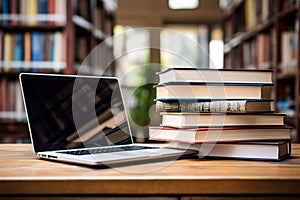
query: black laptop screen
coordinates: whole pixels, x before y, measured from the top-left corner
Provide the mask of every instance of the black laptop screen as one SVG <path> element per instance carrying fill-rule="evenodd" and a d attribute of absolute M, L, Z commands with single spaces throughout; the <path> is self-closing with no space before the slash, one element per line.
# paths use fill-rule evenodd
<path fill-rule="evenodd" d="M 75 76 L 47 75 L 36 74 L 22 74 L 20 77 L 31 134 L 31 138 L 36 152 L 66 149 L 115 145 L 132 143 L 130 132 L 124 106 L 118 81 L 114 78 Z"/>

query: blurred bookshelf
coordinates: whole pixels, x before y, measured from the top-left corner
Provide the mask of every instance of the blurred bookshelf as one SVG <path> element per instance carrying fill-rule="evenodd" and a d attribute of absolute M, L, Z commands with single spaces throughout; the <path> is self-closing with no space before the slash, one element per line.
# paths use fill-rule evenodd
<path fill-rule="evenodd" d="M 298 50 L 300 46 L 299 37 L 300 1 L 296 0 L 266 0 L 262 1 L 254 0 L 223 0 L 219 2 L 223 12 L 222 24 L 224 33 L 224 68 L 231 68 L 266 69 L 272 69 L 274 72 L 274 78 L 275 90 L 274 97 L 277 112 L 287 113 L 286 123 L 294 127 L 293 134 L 293 142 L 300 142 L 300 124 L 299 120 L 300 108 L 300 82 L 299 71 L 300 59 Z"/>
<path fill-rule="evenodd" d="M 0 125 L 1 129 L 0 142 L 29 142 L 29 136 L 25 113 L 18 79 L 18 75 L 22 72 L 29 72 L 52 73 L 75 74 L 78 68 L 89 53 L 95 47 L 113 34 L 114 20 L 116 5 L 116 1 L 87 0 L 1 0 L 0 3 Z M 95 74 L 97 69 L 105 66 L 86 66 L 85 74 Z M 112 46 L 110 46 L 111 52 L 106 52 L 112 55 Z M 115 69 L 110 69 L 108 73 L 112 73 Z"/>

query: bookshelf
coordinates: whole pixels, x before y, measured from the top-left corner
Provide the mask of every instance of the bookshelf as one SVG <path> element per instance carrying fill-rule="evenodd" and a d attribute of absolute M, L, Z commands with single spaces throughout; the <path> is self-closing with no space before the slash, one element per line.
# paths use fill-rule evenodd
<path fill-rule="evenodd" d="M 0 123 L 1 131 L 0 142 L 24 142 L 29 141 L 28 129 L 18 79 L 19 72 L 32 72 L 72 74 L 77 73 L 78 67 L 93 48 L 100 43 L 113 34 L 114 20 L 116 5 L 116 1 L 111 1 L 110 4 L 100 0 L 1 0 L 0 3 Z M 85 67 L 85 74 L 95 74 L 100 66 L 89 66 Z M 112 55 L 112 46 L 108 46 L 111 52 L 107 52 Z M 111 69 L 106 73 L 111 73 L 115 70 Z"/>
<path fill-rule="evenodd" d="M 277 112 L 289 113 L 285 123 L 294 127 L 293 136 L 294 142 L 300 142 L 300 122 L 299 118 L 300 110 L 300 78 L 299 74 L 300 66 L 300 58 L 298 50 L 300 46 L 299 37 L 300 1 L 296 0 L 266 0 L 262 1 L 244 0 L 228 0 L 221 3 L 223 14 L 222 24 L 224 33 L 224 64 L 225 68 L 274 69 L 274 83 L 275 87 L 274 98 L 274 103 Z"/>

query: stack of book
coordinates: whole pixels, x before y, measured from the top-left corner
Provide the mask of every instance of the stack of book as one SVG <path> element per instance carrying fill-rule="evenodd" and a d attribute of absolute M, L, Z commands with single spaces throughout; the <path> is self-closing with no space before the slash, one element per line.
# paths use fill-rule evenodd
<path fill-rule="evenodd" d="M 172 142 L 177 147 L 197 149 L 203 153 L 207 156 L 249 159 L 278 160 L 284 159 L 290 155 L 291 127 L 285 125 L 284 120 L 285 114 L 275 113 L 273 108 L 272 91 L 272 70 L 207 69 L 185 68 L 170 68 L 165 71 L 158 73 L 159 77 L 159 83 L 156 87 L 157 94 L 156 99 L 156 110 L 162 115 L 162 122 L 160 126 L 149 126 L 149 139 L 155 140 Z M 209 152 L 202 152 L 204 144 L 210 144 L 212 147 Z"/>

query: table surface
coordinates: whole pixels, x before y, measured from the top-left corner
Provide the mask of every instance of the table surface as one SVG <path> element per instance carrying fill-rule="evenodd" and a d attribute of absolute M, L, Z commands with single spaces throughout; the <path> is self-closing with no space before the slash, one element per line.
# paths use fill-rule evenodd
<path fill-rule="evenodd" d="M 43 160 L 36 158 L 30 144 L 0 144 L 0 195 L 19 194 L 19 195 L 66 194 L 115 194 L 124 195 L 132 194 L 155 195 L 162 194 L 166 195 L 175 194 L 259 194 L 285 194 L 300 195 L 300 144 L 292 144 L 292 157 L 281 162 L 249 161 L 223 159 L 184 159 L 171 162 L 161 162 L 119 167 L 115 168 L 93 168 Z"/>

